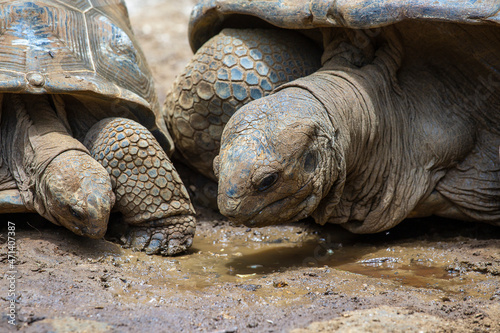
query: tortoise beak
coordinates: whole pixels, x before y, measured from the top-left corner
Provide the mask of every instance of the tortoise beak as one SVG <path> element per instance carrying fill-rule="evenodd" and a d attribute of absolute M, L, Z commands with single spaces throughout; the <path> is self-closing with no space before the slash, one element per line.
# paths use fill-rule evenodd
<path fill-rule="evenodd" d="M 98 239 L 103 238 L 106 232 L 107 228 L 107 227 L 104 228 L 100 227 L 90 228 L 92 227 L 85 226 L 81 228 L 74 226 L 72 230 L 76 235 L 88 237 L 94 239 Z M 106 224 L 107 226 L 107 222 L 106 220 Z"/>
<path fill-rule="evenodd" d="M 96 239 L 104 237 L 106 232 L 110 213 L 115 201 L 114 193 L 110 191 L 109 195 L 96 195 L 91 193 L 87 197 L 86 213 L 87 219 L 80 228 L 79 228 L 83 236 Z"/>

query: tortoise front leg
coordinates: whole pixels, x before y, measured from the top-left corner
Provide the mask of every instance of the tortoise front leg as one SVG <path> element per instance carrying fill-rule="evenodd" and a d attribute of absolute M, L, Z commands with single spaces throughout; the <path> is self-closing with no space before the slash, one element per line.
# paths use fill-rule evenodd
<path fill-rule="evenodd" d="M 114 209 L 122 213 L 124 221 L 130 226 L 128 233 L 124 237 L 125 246 L 144 251 L 149 254 L 160 253 L 166 255 L 171 255 L 182 252 L 191 246 L 195 230 L 195 213 L 187 192 L 175 169 L 166 154 L 153 136 L 146 128 L 134 121 L 122 118 L 108 118 L 102 120 L 92 127 L 85 139 L 85 144 L 94 158 L 105 167 L 110 175 L 112 184 L 116 197 Z"/>

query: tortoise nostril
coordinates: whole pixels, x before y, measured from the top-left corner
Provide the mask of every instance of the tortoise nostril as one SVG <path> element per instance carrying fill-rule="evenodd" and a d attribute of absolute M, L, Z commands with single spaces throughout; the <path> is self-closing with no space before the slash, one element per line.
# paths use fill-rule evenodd
<path fill-rule="evenodd" d="M 253 220 L 251 220 L 244 222 L 244 225 L 248 227 L 255 227 L 256 225 L 256 221 L 252 219 Z"/>
<path fill-rule="evenodd" d="M 224 201 L 222 201 L 221 212 L 225 215 L 229 217 L 230 216 L 234 216 L 241 202 L 239 199 L 234 199 L 226 197 Z"/>
<path fill-rule="evenodd" d="M 76 207 L 73 207 L 69 206 L 68 209 L 71 215 L 76 218 L 76 219 L 81 220 L 83 219 L 84 213 L 80 212 Z"/>

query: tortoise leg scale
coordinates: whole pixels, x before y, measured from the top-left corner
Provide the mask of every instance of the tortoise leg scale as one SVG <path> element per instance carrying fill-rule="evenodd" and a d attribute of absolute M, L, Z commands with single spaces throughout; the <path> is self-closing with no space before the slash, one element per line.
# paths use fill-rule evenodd
<path fill-rule="evenodd" d="M 112 184 L 116 197 L 114 209 L 122 214 L 124 222 L 129 225 L 129 231 L 122 239 L 127 247 L 142 250 L 149 254 L 160 253 L 166 255 L 172 255 L 183 251 L 190 247 L 195 230 L 195 224 L 194 209 L 190 202 L 188 193 L 176 171 L 168 157 L 154 137 L 145 127 L 134 121 L 122 118 L 106 118 L 94 125 L 88 133 L 84 143 L 89 150 L 93 158 L 103 165 L 110 175 Z"/>

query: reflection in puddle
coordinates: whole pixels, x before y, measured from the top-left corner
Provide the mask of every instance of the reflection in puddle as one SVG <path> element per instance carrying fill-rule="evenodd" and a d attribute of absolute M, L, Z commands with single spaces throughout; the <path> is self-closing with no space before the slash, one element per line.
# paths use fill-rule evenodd
<path fill-rule="evenodd" d="M 308 242 L 300 245 L 282 246 L 260 251 L 234 258 L 225 264 L 228 269 L 226 274 L 237 276 L 264 275 L 275 272 L 292 269 L 296 267 L 321 267 L 325 266 L 377 278 L 384 278 L 399 281 L 403 284 L 418 287 L 430 287 L 436 284 L 436 280 L 448 280 L 455 277 L 447 271 L 445 266 L 432 266 L 427 263 L 415 261 L 409 264 L 403 263 L 396 257 L 380 257 L 368 259 L 360 259 L 368 255 L 376 253 L 381 250 L 373 246 L 353 246 L 334 249 L 325 249 L 320 243 Z"/>

